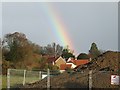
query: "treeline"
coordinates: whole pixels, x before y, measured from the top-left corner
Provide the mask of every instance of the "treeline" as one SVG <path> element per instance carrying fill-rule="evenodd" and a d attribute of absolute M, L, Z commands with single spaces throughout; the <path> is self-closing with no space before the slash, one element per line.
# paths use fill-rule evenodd
<path fill-rule="evenodd" d="M 6 73 L 7 68 L 12 68 L 29 69 L 47 69 L 48 67 L 53 70 L 58 70 L 58 67 L 53 65 L 49 63 L 49 65 L 47 59 L 50 57 L 56 57 L 54 58 L 61 56 L 67 60 L 67 59 L 71 57 L 75 59 L 76 58 L 74 54 L 73 54 L 69 48 L 64 48 L 64 47 L 60 45 L 55 43 L 49 44 L 46 46 L 41 46 L 31 42 L 26 36 L 25 34 L 18 32 L 13 32 L 15 33 L 10 33 L 5 35 L 1 41 L 2 43 L 1 47 L 2 55 L 2 67 L 3 73 Z M 92 43 L 91 47 L 88 54 L 84 53 L 79 54 L 77 57 L 77 59 L 88 59 L 89 57 L 93 58 L 97 57 L 101 53 L 98 49 L 96 44 L 94 43 Z"/>
<path fill-rule="evenodd" d="M 34 43 L 33 43 L 28 39 L 27 38 L 25 34 L 18 32 L 14 32 L 16 33 L 12 33 L 6 34 L 3 38 L 1 47 L 2 53 L 1 55 L 2 59 L 2 67 L 3 73 L 6 73 L 7 68 L 12 68 L 29 69 L 47 69 L 49 67 L 51 69 L 56 70 L 59 68 L 55 66 L 52 66 L 52 64 L 48 64 L 47 58 L 48 59 L 50 57 L 55 57 L 55 58 L 60 56 L 64 56 L 63 54 L 64 50 L 63 46 L 60 45 L 55 43 L 49 44 L 46 46 L 41 46 Z M 72 53 L 71 54 L 72 56 Z"/>
<path fill-rule="evenodd" d="M 12 34 L 6 34 L 4 38 L 2 43 L 3 47 L 3 52 L 6 60 L 11 61 L 15 61 L 15 60 L 19 61 L 18 60 L 25 57 L 29 55 L 29 56 L 34 53 L 36 54 L 47 55 L 58 56 L 62 54 L 63 47 L 58 44 L 54 43 L 53 44 L 49 44 L 46 46 L 40 46 L 36 44 L 31 42 L 31 41 L 27 39 L 25 34 L 17 32 L 16 32 Z"/>

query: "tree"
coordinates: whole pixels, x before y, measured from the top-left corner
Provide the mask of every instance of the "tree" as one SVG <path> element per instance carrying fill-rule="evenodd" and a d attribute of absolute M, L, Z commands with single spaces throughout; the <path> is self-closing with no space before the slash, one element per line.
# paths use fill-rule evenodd
<path fill-rule="evenodd" d="M 70 57 L 75 58 L 75 57 L 71 52 L 70 53 L 68 49 L 63 49 L 61 57 L 62 56 L 64 58 L 65 58 L 66 62 Z"/>
<path fill-rule="evenodd" d="M 58 44 L 54 43 L 50 44 L 46 45 L 48 46 L 42 47 L 41 48 L 40 53 L 43 55 L 48 55 L 56 57 L 61 55 L 62 53 L 63 47 Z"/>
<path fill-rule="evenodd" d="M 100 55 L 100 51 L 99 51 L 97 46 L 94 42 L 93 44 L 92 42 L 91 47 L 89 51 L 90 54 L 92 59 L 93 59 Z"/>
<path fill-rule="evenodd" d="M 86 53 L 82 53 L 77 56 L 77 60 L 82 59 L 89 59 L 89 57 Z"/>
<path fill-rule="evenodd" d="M 33 49 L 33 53 L 40 54 L 42 53 L 40 53 L 41 47 L 40 46 L 34 43 L 31 43 Z"/>
<path fill-rule="evenodd" d="M 63 47 L 58 44 L 56 46 L 55 54 L 56 52 L 55 57 L 56 57 L 61 55 L 62 53 Z"/>
<path fill-rule="evenodd" d="M 4 38 L 4 42 L 3 40 L 4 44 L 3 42 L 3 47 L 5 47 L 5 49 L 9 52 L 5 54 L 5 59 L 9 61 L 13 61 L 20 60 L 24 58 L 33 52 L 32 49 L 32 47 L 25 35 L 25 34 L 17 32 L 16 32 L 12 34 L 10 33 L 11 34 L 6 34 Z"/>

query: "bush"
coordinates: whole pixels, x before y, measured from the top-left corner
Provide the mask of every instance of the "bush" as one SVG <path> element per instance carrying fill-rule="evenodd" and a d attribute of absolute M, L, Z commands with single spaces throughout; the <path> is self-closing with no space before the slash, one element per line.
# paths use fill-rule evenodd
<path fill-rule="evenodd" d="M 78 55 L 77 59 L 89 59 L 89 57 L 86 53 L 82 53 Z"/>

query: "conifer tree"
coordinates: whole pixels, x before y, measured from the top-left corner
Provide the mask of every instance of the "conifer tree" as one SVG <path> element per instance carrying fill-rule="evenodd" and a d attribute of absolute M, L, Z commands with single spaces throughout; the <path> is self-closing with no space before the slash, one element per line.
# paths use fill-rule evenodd
<path fill-rule="evenodd" d="M 100 52 L 96 44 L 97 43 L 93 43 L 92 42 L 91 47 L 89 51 L 90 54 L 92 59 L 93 59 L 100 55 Z"/>

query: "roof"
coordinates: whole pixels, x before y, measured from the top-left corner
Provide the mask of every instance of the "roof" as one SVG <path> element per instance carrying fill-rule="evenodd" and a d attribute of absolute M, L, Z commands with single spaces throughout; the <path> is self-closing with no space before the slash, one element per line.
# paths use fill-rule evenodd
<path fill-rule="evenodd" d="M 66 63 L 73 63 L 73 61 L 69 61 Z"/>
<path fill-rule="evenodd" d="M 66 70 L 67 68 L 71 68 L 72 64 L 61 64 L 60 66 L 60 70 Z"/>
<path fill-rule="evenodd" d="M 82 65 L 88 63 L 90 61 L 88 60 L 75 60 L 73 63 L 78 66 L 78 65 Z"/>
<path fill-rule="evenodd" d="M 78 60 L 72 60 L 67 63 L 71 63 L 71 62 L 76 65 L 78 65 L 76 66 L 82 65 L 90 62 L 89 61 L 88 59 L 82 59 Z"/>

